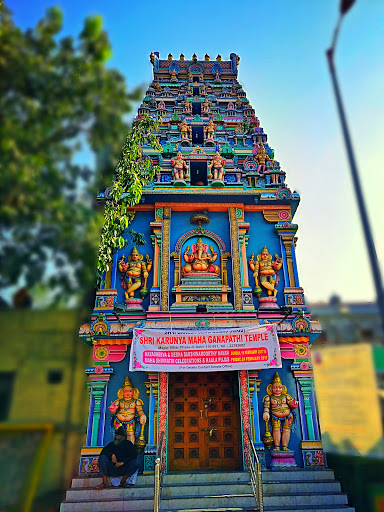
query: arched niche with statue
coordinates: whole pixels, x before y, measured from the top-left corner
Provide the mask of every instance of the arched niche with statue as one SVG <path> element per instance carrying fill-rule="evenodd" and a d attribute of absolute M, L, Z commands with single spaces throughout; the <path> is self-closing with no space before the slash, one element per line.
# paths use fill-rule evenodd
<path fill-rule="evenodd" d="M 171 255 L 175 265 L 174 270 L 174 286 L 171 291 L 176 295 L 176 301 L 170 309 L 192 309 L 201 304 L 206 304 L 210 309 L 225 310 L 234 308 L 228 301 L 228 294 L 232 291 L 228 285 L 227 262 L 230 256 L 222 239 L 212 231 L 206 230 L 201 227 L 202 222 L 209 222 L 208 216 L 204 214 L 195 214 L 190 221 L 198 223 L 197 229 L 186 232 L 179 238 Z"/>

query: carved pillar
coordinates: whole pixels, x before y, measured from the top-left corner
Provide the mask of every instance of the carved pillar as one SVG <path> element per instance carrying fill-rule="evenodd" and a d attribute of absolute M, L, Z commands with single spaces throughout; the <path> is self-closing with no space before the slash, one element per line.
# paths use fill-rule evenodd
<path fill-rule="evenodd" d="M 326 461 L 318 425 L 317 418 L 316 404 L 314 396 L 313 379 L 312 375 L 304 376 L 297 375 L 299 371 L 293 371 L 297 380 L 297 385 L 302 433 L 303 437 L 301 445 L 304 467 L 326 466 Z"/>
<path fill-rule="evenodd" d="M 239 373 L 240 400 L 243 439 L 244 469 L 249 471 L 250 462 L 248 450 L 246 448 L 248 445 L 249 439 L 247 433 L 247 431 L 251 429 L 250 416 L 250 409 L 248 381 L 248 376 L 246 370 L 240 370 Z"/>
<path fill-rule="evenodd" d="M 305 436 L 307 440 L 315 440 L 315 436 L 313 423 L 312 418 L 312 413 L 311 398 L 313 386 L 312 385 L 312 379 L 306 378 L 297 378 L 298 381 L 302 397 L 304 407 L 304 411 L 306 428 Z"/>
<path fill-rule="evenodd" d="M 294 267 L 293 264 L 292 254 L 293 236 L 291 235 L 282 235 L 281 238 L 283 246 L 285 251 L 286 257 L 286 262 L 288 277 L 286 280 L 286 286 L 294 288 L 296 287 Z"/>
<path fill-rule="evenodd" d="M 249 386 L 250 400 L 251 420 L 251 424 L 252 436 L 253 440 L 259 442 L 260 440 L 259 417 L 258 404 L 258 400 L 259 388 L 261 381 L 258 377 L 259 370 L 254 371 L 248 371 Z"/>
<path fill-rule="evenodd" d="M 251 426 L 253 443 L 256 450 L 258 454 L 259 460 L 262 468 L 266 468 L 265 459 L 265 449 L 264 445 L 261 440 L 260 429 L 260 423 L 258 401 L 260 389 L 261 380 L 258 378 L 259 370 L 251 371 L 250 369 L 248 372 L 249 389 L 250 399 L 251 421 Z"/>
<path fill-rule="evenodd" d="M 103 399 L 105 394 L 106 386 L 106 382 L 93 381 L 87 385 L 90 390 L 91 398 L 90 416 L 89 421 L 88 429 L 90 428 L 92 432 L 88 432 L 87 438 L 90 442 L 90 446 L 103 446 L 102 433 L 100 429 L 100 423 L 102 404 Z"/>
<path fill-rule="evenodd" d="M 158 408 L 158 385 L 159 373 L 154 373 L 152 374 L 148 374 L 149 381 L 145 383 L 149 397 L 148 431 L 148 443 L 145 448 L 144 455 L 144 474 L 154 474 L 155 462 L 157 455 L 157 430 Z"/>
<path fill-rule="evenodd" d="M 161 255 L 162 253 L 161 278 L 161 291 L 160 298 L 161 296 L 160 311 L 168 311 L 169 307 L 169 295 L 168 291 L 169 285 L 169 264 L 170 242 L 170 207 L 163 207 L 162 232 L 162 248 Z"/>
<path fill-rule="evenodd" d="M 167 419 L 168 397 L 168 374 L 165 372 L 160 372 L 160 391 L 158 400 L 159 402 L 158 411 L 159 409 L 159 418 L 158 423 L 159 427 L 158 429 L 157 444 L 158 446 L 163 433 L 163 451 L 164 449 L 163 458 L 163 469 L 166 470 L 167 466 Z"/>
<path fill-rule="evenodd" d="M 147 311 L 160 311 L 160 279 L 162 255 L 161 255 L 162 233 L 162 223 L 161 219 L 163 214 L 163 208 L 155 208 L 155 221 L 150 223 L 152 233 L 151 237 L 152 245 L 154 249 L 153 268 L 153 284 L 150 290 L 150 303 Z"/>
<path fill-rule="evenodd" d="M 242 302 L 244 310 L 254 310 L 255 308 L 253 301 L 252 289 L 249 284 L 248 269 L 248 264 L 246 252 L 249 236 L 247 235 L 250 225 L 249 223 L 245 223 L 243 218 L 241 218 L 238 223 L 241 266 L 242 288 Z"/>
<path fill-rule="evenodd" d="M 147 393 L 149 397 L 149 411 L 148 440 L 148 444 L 157 444 L 157 429 L 158 407 L 158 373 L 154 374 L 148 374 L 149 381 L 145 383 L 147 389 Z"/>
<path fill-rule="evenodd" d="M 233 280 L 234 302 L 234 310 L 243 310 L 242 297 L 241 274 L 240 253 L 238 235 L 237 208 L 233 207 L 229 208 L 230 229 L 232 250 Z"/>

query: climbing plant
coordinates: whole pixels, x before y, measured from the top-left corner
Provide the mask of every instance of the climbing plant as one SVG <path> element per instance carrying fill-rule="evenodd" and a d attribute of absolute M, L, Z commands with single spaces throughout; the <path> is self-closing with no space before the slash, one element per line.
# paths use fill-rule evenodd
<path fill-rule="evenodd" d="M 99 288 L 104 284 L 103 275 L 110 270 L 114 252 L 127 246 L 132 242 L 139 246 L 145 243 L 142 234 L 136 232 L 128 227 L 134 219 L 134 212 L 128 209 L 139 203 L 143 191 L 143 187 L 149 183 L 159 171 L 160 167 L 152 164 L 150 157 L 143 154 L 142 146 L 147 145 L 159 151 L 161 147 L 155 133 L 158 127 L 158 122 L 146 115 L 135 121 L 127 136 L 122 152 L 117 164 L 115 176 L 112 185 L 106 192 L 106 201 L 104 213 L 104 220 L 98 254 L 97 275 L 97 280 Z"/>

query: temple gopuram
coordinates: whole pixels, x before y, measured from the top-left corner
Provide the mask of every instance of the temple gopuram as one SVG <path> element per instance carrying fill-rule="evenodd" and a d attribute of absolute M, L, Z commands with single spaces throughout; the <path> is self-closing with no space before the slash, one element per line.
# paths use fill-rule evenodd
<path fill-rule="evenodd" d="M 98 454 L 122 425 L 141 453 L 141 485 L 125 497 L 129 505 L 115 510 L 135 510 L 135 502 L 148 500 L 141 510 L 153 510 L 153 478 L 157 456 L 162 455 L 163 485 L 187 485 L 176 479 L 186 474 L 201 489 L 204 484 L 206 499 L 221 496 L 223 501 L 187 502 L 192 491 L 183 489 L 176 502 L 172 502 L 172 491 L 162 493 L 160 510 L 255 510 L 248 477 L 255 450 L 262 469 L 263 482 L 285 482 L 285 490 L 264 488 L 264 506 L 271 510 L 351 510 L 327 464 L 320 435 L 309 346 L 320 333 L 320 325 L 311 319 L 300 282 L 296 259 L 296 224 L 292 222 L 301 197 L 292 188 L 256 112 L 238 80 L 239 56 L 233 53 L 228 60 L 194 57 L 174 59 L 171 54 L 164 61 L 156 51 L 150 55 L 154 78 L 139 108 L 138 117 L 147 115 L 158 120 L 161 151 L 144 144 L 141 151 L 161 170 L 144 190 L 140 203 L 133 208 L 135 215 L 130 228 L 144 235 L 147 244 L 116 250 L 112 270 L 106 277 L 105 287 L 98 291 L 91 320 L 80 328 L 80 337 L 92 347 L 94 364 L 87 369 L 90 403 L 86 441 L 81 453 L 78 479 L 60 510 L 86 510 L 75 507 L 80 488 L 89 489 L 98 481 Z M 122 500 L 102 490 L 87 495 L 96 510 L 107 511 L 112 499 Z M 326 481 L 331 487 L 317 491 L 310 486 Z M 209 495 L 208 482 L 214 482 L 214 495 Z M 108 189 L 97 197 L 101 201 L 108 196 Z M 233 489 L 233 483 L 249 487 Z M 277 498 L 267 503 L 270 496 Z"/>

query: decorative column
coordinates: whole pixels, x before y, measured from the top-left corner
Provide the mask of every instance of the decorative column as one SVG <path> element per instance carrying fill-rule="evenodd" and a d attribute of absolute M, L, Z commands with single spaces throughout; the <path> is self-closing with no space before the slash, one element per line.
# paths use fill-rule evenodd
<path fill-rule="evenodd" d="M 237 208 L 231 206 L 229 209 L 230 230 L 232 250 L 232 262 L 233 280 L 234 302 L 234 310 L 243 310 L 242 295 L 241 270 L 239 244 L 238 235 Z"/>
<path fill-rule="evenodd" d="M 248 271 L 248 263 L 247 259 L 246 250 L 248 244 L 249 236 L 247 235 L 250 225 L 249 223 L 244 222 L 244 211 L 237 208 L 237 215 L 242 215 L 238 219 L 238 232 L 240 251 L 241 267 L 242 289 L 242 301 L 244 310 L 256 310 L 253 302 L 252 289 L 249 284 Z"/>
<path fill-rule="evenodd" d="M 299 286 L 299 282 L 295 254 L 295 245 L 296 239 L 295 235 L 298 228 L 296 224 L 295 225 L 288 221 L 284 222 L 280 222 L 274 226 L 274 231 L 280 236 L 280 243 L 283 261 L 284 285 L 284 291 L 285 305 L 292 307 L 295 312 L 299 309 L 305 310 L 306 309 L 303 289 Z"/>
<path fill-rule="evenodd" d="M 259 422 L 258 395 L 259 397 L 260 385 L 261 381 L 258 377 L 259 370 L 255 370 L 253 371 L 249 370 L 248 373 L 249 390 L 250 400 L 250 405 L 251 427 L 253 443 L 258 455 L 262 468 L 266 468 L 265 459 L 264 445 L 261 440 Z"/>
<path fill-rule="evenodd" d="M 166 471 L 167 465 L 167 418 L 168 396 L 168 374 L 165 372 L 160 372 L 160 382 L 159 405 L 159 413 L 157 445 L 158 447 L 163 434 L 163 441 L 162 445 L 163 453 L 163 470 Z"/>
<path fill-rule="evenodd" d="M 144 455 L 144 474 L 154 474 L 155 462 L 157 454 L 157 433 L 158 411 L 158 387 L 159 373 L 154 373 L 152 374 L 148 374 L 149 381 L 145 383 L 149 397 L 149 407 L 148 430 L 148 443 L 145 448 Z"/>
<path fill-rule="evenodd" d="M 239 370 L 239 383 L 241 414 L 242 431 L 243 443 L 243 453 L 244 469 L 248 471 L 250 466 L 250 459 L 248 450 L 246 447 L 248 446 L 249 440 L 247 433 L 248 430 L 251 430 L 250 413 L 250 407 L 248 381 L 248 376 L 246 370 Z"/>
<path fill-rule="evenodd" d="M 163 207 L 162 224 L 162 248 L 161 252 L 162 256 L 161 275 L 161 291 L 160 298 L 161 296 L 160 311 L 169 311 L 169 295 L 168 291 L 169 287 L 169 264 L 170 242 L 170 207 Z"/>
<path fill-rule="evenodd" d="M 151 229 L 153 234 L 151 236 L 152 245 L 154 249 L 154 255 L 153 262 L 154 260 L 153 273 L 153 284 L 150 290 L 150 303 L 147 311 L 160 311 L 160 280 L 161 264 L 162 260 L 161 258 L 162 234 L 161 235 L 162 228 L 162 224 L 161 219 L 163 212 L 163 208 L 159 208 L 155 210 L 156 214 L 156 221 L 150 223 Z"/>
<path fill-rule="evenodd" d="M 309 359 L 309 353 L 307 359 L 295 359 L 291 367 L 297 383 L 297 387 L 299 406 L 302 435 L 302 440 L 301 445 L 304 467 L 326 466 L 325 456 L 319 430 L 314 392 L 312 366 Z"/>

